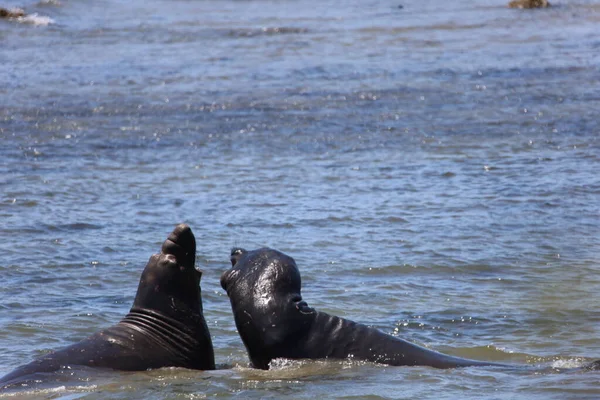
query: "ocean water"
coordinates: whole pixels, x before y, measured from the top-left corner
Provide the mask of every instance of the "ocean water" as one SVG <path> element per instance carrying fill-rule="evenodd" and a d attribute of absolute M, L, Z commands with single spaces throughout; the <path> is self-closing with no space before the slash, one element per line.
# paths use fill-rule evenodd
<path fill-rule="evenodd" d="M 17 398 L 170 398 L 517 399 L 594 399 L 600 396 L 600 373 L 559 370 L 600 358 L 600 8 L 600 1 L 554 0 L 552 9 L 512 10 L 502 1 L 247 0 L 57 1 L 4 0 L 0 7 L 23 7 L 29 17 L 0 22 L 0 376 L 48 351 L 65 346 L 118 321 L 130 308 L 143 266 L 177 223 L 188 222 L 196 235 L 205 313 L 220 370 L 207 372 L 170 369 L 131 373 L 77 369 L 65 371 L 60 385 L 21 391 Z M 538 366 L 530 370 L 402 368 L 347 361 L 275 361 L 270 371 L 252 371 L 234 324 L 228 298 L 219 285 L 220 274 L 229 267 L 229 248 L 274 247 L 294 257 L 302 273 L 304 298 L 312 307 L 366 324 L 433 349 L 458 356 Z"/>

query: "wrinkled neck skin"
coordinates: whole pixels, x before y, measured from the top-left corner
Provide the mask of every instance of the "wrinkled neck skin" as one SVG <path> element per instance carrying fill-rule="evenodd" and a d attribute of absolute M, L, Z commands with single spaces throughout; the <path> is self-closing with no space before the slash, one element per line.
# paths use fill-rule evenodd
<path fill-rule="evenodd" d="M 136 371 L 166 367 L 179 367 L 202 370 L 215 370 L 213 349 L 210 336 L 204 319 L 201 315 L 190 313 L 185 320 L 174 319 L 154 310 L 134 307 L 119 323 L 94 334 L 77 343 L 48 354 L 18 368 L 0 379 L 0 389 L 17 385 L 29 381 L 33 382 L 46 378 L 35 374 L 57 371 L 64 367 L 77 365 L 131 371 Z"/>
<path fill-rule="evenodd" d="M 180 367 L 192 369 L 207 370 L 215 370 L 214 354 L 210 335 L 199 304 L 191 306 L 173 296 L 151 290 L 141 283 L 133 306 L 130 311 L 120 322 L 74 344 L 43 356 L 16 369 L 0 379 L 0 387 L 16 385 L 31 378 L 36 379 L 34 374 L 52 372 L 66 366 L 79 365 L 100 368 L 135 371 L 166 367 Z"/>
<path fill-rule="evenodd" d="M 201 314 L 190 313 L 184 318 L 173 318 L 155 310 L 133 307 L 130 311 L 116 326 L 129 330 L 135 331 L 137 335 L 145 338 L 148 342 L 148 350 L 157 349 L 165 354 L 161 359 L 162 366 L 175 366 L 193 369 L 210 370 L 215 369 L 214 356 L 211 338 L 205 320 Z M 130 346 L 135 346 L 139 340 L 139 336 Z"/>
<path fill-rule="evenodd" d="M 307 353 L 315 356 L 336 359 L 348 358 L 362 360 L 396 366 L 428 366 L 436 368 L 449 368 L 475 366 L 502 366 L 506 367 L 510 365 L 461 358 L 447 355 L 427 349 L 404 340 L 384 333 L 374 328 L 348 320 L 317 311 L 311 329 L 306 338 L 305 344 Z M 328 340 L 333 345 L 328 348 L 324 348 L 318 343 L 324 343 Z"/>
<path fill-rule="evenodd" d="M 185 302 L 177 296 L 164 293 L 151 285 L 146 284 L 142 276 L 133 306 L 130 311 L 118 325 L 126 326 L 149 338 L 159 347 L 169 350 L 173 366 L 177 366 L 194 369 L 215 369 L 212 343 L 209 331 L 204 317 L 202 313 L 202 301 L 199 286 L 192 299 Z"/>
<path fill-rule="evenodd" d="M 267 370 L 272 359 L 278 358 L 301 359 L 349 359 L 362 360 L 396 366 L 429 366 L 437 368 L 448 368 L 474 366 L 499 366 L 510 367 L 510 365 L 465 359 L 442 354 L 411 343 L 362 324 L 317 311 L 309 307 L 296 296 L 291 296 L 295 301 L 288 303 L 287 315 L 281 310 L 272 310 L 267 314 L 250 313 L 242 307 L 234 310 L 237 328 L 247 349 L 253 367 Z"/>

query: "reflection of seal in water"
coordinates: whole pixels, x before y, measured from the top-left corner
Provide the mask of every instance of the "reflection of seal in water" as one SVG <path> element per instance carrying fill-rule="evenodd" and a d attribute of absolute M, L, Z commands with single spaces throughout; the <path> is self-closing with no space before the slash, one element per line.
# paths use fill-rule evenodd
<path fill-rule="evenodd" d="M 230 298 L 237 329 L 248 351 L 252 365 L 257 368 L 268 369 L 271 360 L 277 358 L 302 359 L 316 359 L 323 358 L 340 359 L 351 358 L 393 365 L 421 365 L 443 368 L 495 365 L 502 366 L 506 365 L 460 358 L 438 353 L 384 333 L 373 328 L 314 310 L 301 298 L 301 277 L 294 260 L 290 257 L 273 249 L 264 248 L 252 251 L 233 249 L 231 259 L 233 267 L 222 274 L 221 283 Z"/>
<path fill-rule="evenodd" d="M 193 369 L 207 370 L 215 368 L 213 349 L 209 332 L 203 314 L 200 286 L 201 272 L 194 268 L 196 247 L 194 235 L 188 225 L 182 224 L 174 229 L 162 246 L 161 253 L 152 256 L 143 271 L 133 306 L 122 321 L 75 344 L 42 357 L 11 372 L 0 380 L 0 387 L 14 384 L 28 379 L 27 375 L 43 372 L 52 372 L 68 365 L 81 365 L 131 371 L 165 367 L 183 367 Z"/>
<path fill-rule="evenodd" d="M 546 0 L 514 0 L 509 2 L 508 6 L 511 8 L 529 9 L 536 8 L 544 8 L 549 7 L 552 5 Z"/>
<path fill-rule="evenodd" d="M 19 9 L 7 9 L 0 7 L 0 18 L 16 18 L 25 16 L 25 14 L 23 10 Z"/>

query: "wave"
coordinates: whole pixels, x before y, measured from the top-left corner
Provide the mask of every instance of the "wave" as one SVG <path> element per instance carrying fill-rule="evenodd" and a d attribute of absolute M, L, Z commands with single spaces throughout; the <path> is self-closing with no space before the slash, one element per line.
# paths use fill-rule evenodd
<path fill-rule="evenodd" d="M 308 30 L 304 28 L 294 27 L 276 26 L 274 27 L 250 28 L 243 28 L 233 29 L 227 30 L 227 36 L 235 37 L 240 38 L 247 38 L 259 36 L 269 36 L 287 34 L 300 34 L 308 32 Z"/>
<path fill-rule="evenodd" d="M 16 21 L 21 23 L 30 24 L 37 26 L 45 26 L 56 23 L 53 19 L 47 16 L 41 16 L 36 13 L 33 13 L 15 18 Z"/>

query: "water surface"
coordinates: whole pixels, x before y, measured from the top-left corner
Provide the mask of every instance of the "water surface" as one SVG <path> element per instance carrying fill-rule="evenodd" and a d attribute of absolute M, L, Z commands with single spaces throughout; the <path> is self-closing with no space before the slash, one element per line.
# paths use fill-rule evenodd
<path fill-rule="evenodd" d="M 212 335 L 219 371 L 203 372 L 171 369 L 134 373 L 67 370 L 58 386 L 24 392 L 30 398 L 338 398 L 533 399 L 598 398 L 598 373 L 558 373 L 555 368 L 576 367 L 600 356 L 600 227 L 600 132 L 598 122 L 600 103 L 600 2 L 563 0 L 548 10 L 510 10 L 503 1 L 401 2 L 377 1 L 129 1 L 104 0 L 18 3 L 10 0 L 3 7 L 20 6 L 37 17 L 22 21 L 0 21 L 0 344 L 0 375 L 46 352 L 67 345 L 118 321 L 129 310 L 143 266 L 178 222 L 190 223 L 198 242 L 197 265 L 204 270 L 202 282 L 205 315 Z M 279 359 L 269 372 L 251 370 L 218 276 L 229 267 L 228 252 L 232 246 L 277 248 L 295 257 L 302 274 L 305 300 L 317 309 L 362 322 L 436 350 L 474 358 L 540 366 L 538 370 L 396 368 L 355 362 L 292 362 Z"/>

